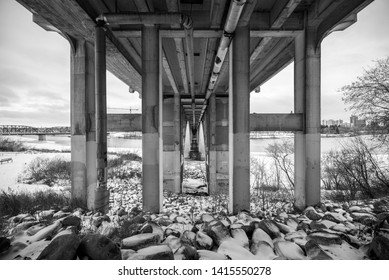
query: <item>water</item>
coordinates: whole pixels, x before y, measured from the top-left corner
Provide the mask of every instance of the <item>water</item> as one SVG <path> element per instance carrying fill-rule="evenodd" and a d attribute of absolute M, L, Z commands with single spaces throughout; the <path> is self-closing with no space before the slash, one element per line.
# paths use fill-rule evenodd
<path fill-rule="evenodd" d="M 30 147 L 41 149 L 51 149 L 61 151 L 70 151 L 70 135 L 64 135 L 52 136 L 48 135 L 46 141 L 38 141 L 38 136 L 8 136 L 12 139 L 18 140 Z M 140 154 L 142 150 L 142 139 L 128 139 L 117 137 L 113 135 L 108 138 L 108 151 L 113 152 L 135 152 Z M 289 137 L 284 138 L 266 139 L 250 139 L 250 152 L 253 154 L 262 155 L 266 155 L 266 149 L 269 144 L 280 143 L 283 141 L 291 141 L 293 144 L 293 138 Z M 354 137 L 321 137 L 321 153 L 326 154 L 331 150 L 337 150 L 341 149 L 343 144 L 344 145 Z M 369 136 L 363 136 L 366 141 Z"/>

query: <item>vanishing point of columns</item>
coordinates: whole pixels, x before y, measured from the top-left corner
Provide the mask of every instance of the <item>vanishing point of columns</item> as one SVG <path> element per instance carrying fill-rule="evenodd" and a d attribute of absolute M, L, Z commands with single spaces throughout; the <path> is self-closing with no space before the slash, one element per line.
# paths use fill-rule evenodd
<path fill-rule="evenodd" d="M 86 40 L 69 38 L 72 47 L 71 62 L 71 149 L 72 171 L 72 196 L 84 201 L 88 208 L 104 212 L 108 210 L 109 194 L 107 187 L 107 133 L 105 36 L 104 21 L 96 24 L 94 45 Z M 249 26 L 237 26 L 229 53 L 229 82 L 228 97 L 221 98 L 211 94 L 202 123 L 204 131 L 208 184 L 210 193 L 224 192 L 230 194 L 229 210 L 234 213 L 243 210 L 250 210 L 250 146 L 249 142 L 250 124 L 250 32 Z M 162 64 L 161 36 L 157 25 L 150 24 L 142 26 L 142 107 L 143 211 L 161 212 L 163 188 L 177 193 L 181 192 L 185 130 L 187 123 L 181 107 L 179 94 L 170 100 L 164 99 L 161 86 Z M 284 124 L 282 130 L 295 130 L 295 206 L 301 209 L 308 205 L 317 205 L 320 201 L 320 41 L 317 37 L 317 30 L 307 25 L 304 31 L 291 33 L 285 32 L 285 36 L 293 36 L 295 41 L 294 114 L 288 114 L 301 120 L 297 129 Z M 198 128 L 191 133 L 192 150 L 196 151 L 199 137 Z M 276 120 L 268 116 L 262 127 L 271 126 Z"/>

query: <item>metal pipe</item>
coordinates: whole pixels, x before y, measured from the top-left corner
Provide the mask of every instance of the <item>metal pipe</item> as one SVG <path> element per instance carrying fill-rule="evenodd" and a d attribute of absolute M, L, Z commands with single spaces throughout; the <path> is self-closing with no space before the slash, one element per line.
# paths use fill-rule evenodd
<path fill-rule="evenodd" d="M 105 24 L 122 25 L 141 24 L 145 25 L 154 24 L 166 24 L 170 25 L 172 22 L 176 22 L 182 25 L 186 29 L 193 29 L 193 22 L 191 17 L 187 15 L 180 13 L 104 13 L 97 17 L 96 21 L 103 21 L 107 23 Z"/>
<path fill-rule="evenodd" d="M 213 70 L 209 82 L 202 110 L 200 115 L 199 124 L 204 114 L 207 107 L 208 101 L 210 97 L 214 90 L 215 85 L 220 73 L 221 68 L 225 59 L 227 53 L 237 25 L 245 4 L 247 0 L 233 0 L 230 5 L 226 21 L 224 26 L 224 30 L 223 35 L 220 42 L 214 64 Z"/>

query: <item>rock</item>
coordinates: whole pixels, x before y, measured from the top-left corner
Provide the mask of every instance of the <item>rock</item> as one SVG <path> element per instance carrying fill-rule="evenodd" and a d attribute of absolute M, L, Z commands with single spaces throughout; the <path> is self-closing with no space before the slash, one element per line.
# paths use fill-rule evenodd
<path fill-rule="evenodd" d="M 16 258 L 26 260 L 32 259 L 30 260 L 36 260 L 37 258 L 44 249 L 49 245 L 50 241 L 42 240 L 41 240 L 33 243 L 21 250 Z"/>
<path fill-rule="evenodd" d="M 40 211 L 42 212 L 38 213 L 39 220 L 47 220 L 53 218 L 53 216 L 55 212 L 55 210 L 47 210 L 43 211 Z"/>
<path fill-rule="evenodd" d="M 157 218 L 155 221 L 158 225 L 163 226 L 168 226 L 173 223 L 170 219 L 166 218 L 164 218 L 160 217 L 162 218 Z"/>
<path fill-rule="evenodd" d="M 201 220 L 203 223 L 207 223 L 212 221 L 216 219 L 211 215 L 209 214 L 204 213 L 206 214 L 202 214 L 201 216 Z"/>
<path fill-rule="evenodd" d="M 185 230 L 181 236 L 181 242 L 186 245 L 191 246 L 195 246 L 196 244 L 196 233 L 192 232 L 193 231 Z"/>
<path fill-rule="evenodd" d="M 198 231 L 196 234 L 196 246 L 194 246 L 198 249 L 202 249 L 209 250 L 213 247 L 213 239 L 203 232 L 202 231 Z"/>
<path fill-rule="evenodd" d="M 136 253 L 136 251 L 135 250 L 127 249 L 122 249 L 121 252 L 121 256 L 122 260 L 128 260 L 132 255 Z"/>
<path fill-rule="evenodd" d="M 373 239 L 370 245 L 368 252 L 368 256 L 372 259 L 385 260 L 389 260 L 389 231 L 387 230 L 381 229 Z"/>
<path fill-rule="evenodd" d="M 0 237 L 0 253 L 7 251 L 9 249 L 11 242 L 8 238 L 4 237 Z"/>
<path fill-rule="evenodd" d="M 336 225 L 331 227 L 330 229 L 343 233 L 347 233 L 351 231 L 350 229 L 343 224 L 336 224 Z"/>
<path fill-rule="evenodd" d="M 306 257 L 303 251 L 299 246 L 292 242 L 288 241 L 279 241 L 274 243 L 274 250 L 277 255 L 281 257 L 283 257 L 290 260 L 302 260 L 306 259 Z"/>
<path fill-rule="evenodd" d="M 224 226 L 221 222 L 215 220 L 205 225 L 204 230 L 206 234 L 212 238 L 215 244 L 219 246 L 224 240 L 232 238 L 231 237 L 228 228 Z"/>
<path fill-rule="evenodd" d="M 37 222 L 24 222 L 17 225 L 9 230 L 8 235 L 14 235 L 20 232 L 21 231 L 28 229 L 32 226 L 33 226 L 39 223 Z"/>
<path fill-rule="evenodd" d="M 324 220 L 320 221 L 312 221 L 309 226 L 312 230 L 315 230 L 328 229 L 332 227 L 337 225 L 336 223 L 328 220 Z"/>
<path fill-rule="evenodd" d="M 143 216 L 139 215 L 136 216 L 130 220 L 130 223 L 133 224 L 142 224 L 147 221 L 145 219 Z"/>
<path fill-rule="evenodd" d="M 279 222 L 275 222 L 281 233 L 286 234 L 294 231 L 294 229 L 284 224 Z"/>
<path fill-rule="evenodd" d="M 212 251 L 204 250 L 198 250 L 199 258 L 201 260 L 227 260 L 227 257 L 223 254 L 217 253 Z"/>
<path fill-rule="evenodd" d="M 39 223 L 41 224 L 38 224 L 34 225 L 27 229 L 27 235 L 32 236 L 34 235 L 42 229 L 46 227 L 46 225 Z"/>
<path fill-rule="evenodd" d="M 174 254 L 182 245 L 180 238 L 178 238 L 172 235 L 169 235 L 163 242 L 163 244 L 168 245 Z"/>
<path fill-rule="evenodd" d="M 385 199 L 376 200 L 378 201 L 374 202 L 373 207 L 375 213 L 388 212 L 389 212 L 389 198 L 383 198 Z"/>
<path fill-rule="evenodd" d="M 360 212 L 361 211 L 361 207 L 355 205 L 350 207 L 349 206 L 349 211 L 352 212 Z"/>
<path fill-rule="evenodd" d="M 338 235 L 325 232 L 313 232 L 307 236 L 307 241 L 312 240 L 316 241 L 319 245 L 331 245 L 338 244 L 338 245 L 342 244 L 342 240 L 340 236 Z"/>
<path fill-rule="evenodd" d="M 80 259 L 101 260 L 121 260 L 121 253 L 120 249 L 117 244 L 112 241 L 108 238 L 102 235 L 96 234 L 88 234 L 82 239 L 77 251 L 77 254 Z"/>
<path fill-rule="evenodd" d="M 231 229 L 231 236 L 243 247 L 247 249 L 248 251 L 249 247 L 249 240 L 246 233 L 243 229 L 239 228 L 237 229 Z"/>
<path fill-rule="evenodd" d="M 0 253 L 0 260 L 11 260 L 15 258 L 15 257 L 19 255 L 19 251 L 20 253 L 25 247 L 26 249 L 27 245 L 26 243 L 18 242 L 13 242 L 7 251 L 5 251 L 2 253 Z"/>
<path fill-rule="evenodd" d="M 122 240 L 121 244 L 121 248 L 124 249 L 128 249 L 137 250 L 153 245 L 159 244 L 161 239 L 159 234 L 152 233 L 142 233 L 144 234 L 140 234 L 129 237 Z"/>
<path fill-rule="evenodd" d="M 319 245 L 316 241 L 312 240 L 309 240 L 305 245 L 305 250 L 309 259 L 314 260 L 332 260 L 332 259 Z"/>
<path fill-rule="evenodd" d="M 43 259 L 44 260 L 75 260 L 77 256 L 77 249 L 81 241 L 80 241 L 79 237 L 75 234 L 65 234 L 67 235 L 62 235 L 53 239 L 50 243 L 40 254 L 37 259 L 39 260 Z"/>
<path fill-rule="evenodd" d="M 152 221 L 148 222 L 144 225 L 142 227 L 140 231 L 142 233 L 151 233 L 156 234 L 160 236 L 160 240 L 162 240 L 164 236 L 164 232 L 160 226 L 154 222 L 150 222 Z"/>
<path fill-rule="evenodd" d="M 217 253 L 225 255 L 230 259 L 235 260 L 250 260 L 255 259 L 255 256 L 248 250 L 244 248 L 232 238 L 230 238 L 230 239 L 222 241 L 217 251 Z"/>
<path fill-rule="evenodd" d="M 352 212 L 351 215 L 354 221 L 362 223 L 366 220 L 377 220 L 377 218 L 372 214 L 368 213 L 356 212 Z"/>
<path fill-rule="evenodd" d="M 251 239 L 252 243 L 266 242 L 270 246 L 273 248 L 273 242 L 269 235 L 264 231 L 260 228 L 256 228 L 254 232 Z"/>
<path fill-rule="evenodd" d="M 200 257 L 197 251 L 194 247 L 185 245 L 183 245 L 178 249 L 174 255 L 175 260 L 176 259 L 183 260 L 198 260 Z"/>
<path fill-rule="evenodd" d="M 310 220 L 320 220 L 323 216 L 323 215 L 318 213 L 315 209 L 314 207 L 310 206 L 306 208 L 303 212 L 303 214 L 307 216 Z"/>
<path fill-rule="evenodd" d="M 274 254 L 274 252 L 272 246 L 271 246 L 266 242 L 261 242 L 255 243 L 252 244 L 250 250 L 255 256 L 255 259 L 264 260 L 271 260 L 276 258 L 278 256 Z"/>
<path fill-rule="evenodd" d="M 149 247 L 138 250 L 136 253 L 129 256 L 128 260 L 174 260 L 174 255 L 171 249 L 166 245 L 155 245 Z"/>
<path fill-rule="evenodd" d="M 178 231 L 174 229 L 170 228 L 166 228 L 165 233 L 164 231 L 164 236 L 167 237 L 172 235 L 176 237 L 180 237 L 181 235 L 182 234 Z"/>
<path fill-rule="evenodd" d="M 118 228 L 115 227 L 112 223 L 105 221 L 103 221 L 101 225 L 100 225 L 96 231 L 97 234 L 100 234 L 107 237 L 111 239 L 113 239 L 114 236 L 118 234 Z"/>
<path fill-rule="evenodd" d="M 286 225 L 290 227 L 294 230 L 297 230 L 298 224 L 294 219 L 290 218 L 286 220 Z"/>
<path fill-rule="evenodd" d="M 75 216 L 69 216 L 65 218 L 61 221 L 61 222 L 64 227 L 72 226 L 76 226 L 74 227 L 79 228 L 81 225 L 81 219 L 79 217 Z"/>
<path fill-rule="evenodd" d="M 305 231 L 299 230 L 301 231 L 297 231 L 289 233 L 284 236 L 284 239 L 287 241 L 296 241 L 294 240 L 299 239 L 306 238 L 307 235 Z"/>
<path fill-rule="evenodd" d="M 322 219 L 324 220 L 328 220 L 335 223 L 341 223 L 347 221 L 347 220 L 342 214 L 334 212 L 329 212 L 324 215 Z"/>
<path fill-rule="evenodd" d="M 119 217 L 124 216 L 128 214 L 125 210 L 126 209 L 120 208 L 117 212 L 117 214 Z"/>
<path fill-rule="evenodd" d="M 262 229 L 264 231 L 269 235 L 271 239 L 274 239 L 281 236 L 280 230 L 279 229 L 274 221 L 268 219 L 261 221 L 258 225 L 258 227 Z"/>
<path fill-rule="evenodd" d="M 60 219 L 70 215 L 70 212 L 65 212 L 61 210 L 59 211 L 55 213 L 54 212 L 53 218 L 56 219 Z"/>
<path fill-rule="evenodd" d="M 34 235 L 30 236 L 26 231 L 22 231 L 14 235 L 13 240 L 12 238 L 12 243 L 17 242 L 21 242 L 26 244 L 27 245 L 45 239 L 49 239 L 55 235 L 58 229 L 62 227 L 61 222 L 57 221 L 53 224 L 45 227 L 38 230 Z"/>

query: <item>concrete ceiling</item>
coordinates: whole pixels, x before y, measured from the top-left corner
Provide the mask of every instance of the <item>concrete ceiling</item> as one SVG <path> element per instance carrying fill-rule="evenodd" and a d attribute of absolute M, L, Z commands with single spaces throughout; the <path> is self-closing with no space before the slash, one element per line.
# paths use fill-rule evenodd
<path fill-rule="evenodd" d="M 163 92 L 166 97 L 178 92 L 182 97 L 183 107 L 187 116 L 192 116 L 192 110 L 195 109 L 196 121 L 198 121 L 202 105 L 212 71 L 215 58 L 230 4 L 229 0 L 109 0 L 17 0 L 34 14 L 34 21 L 47 30 L 59 31 L 63 36 L 74 38 L 84 38 L 93 43 L 95 21 L 98 16 L 104 13 L 155 13 L 178 12 L 189 15 L 193 20 L 194 29 L 193 52 L 194 92 L 197 99 L 193 109 L 191 105 L 189 71 L 186 57 L 188 55 L 182 27 L 176 23 L 168 25 L 160 25 L 164 37 L 162 42 L 163 52 Z M 294 57 L 294 36 L 281 37 L 259 32 L 265 30 L 302 30 L 307 23 L 317 26 L 321 38 L 341 24 L 354 23 L 349 18 L 355 18 L 355 14 L 373 0 L 247 0 L 240 18 L 238 25 L 249 25 L 251 30 L 250 53 L 250 89 L 255 90 L 290 63 Z M 141 25 L 109 25 L 107 29 L 107 68 L 133 90 L 141 92 Z M 228 87 L 228 54 L 222 66 L 213 94 L 226 94 Z"/>

